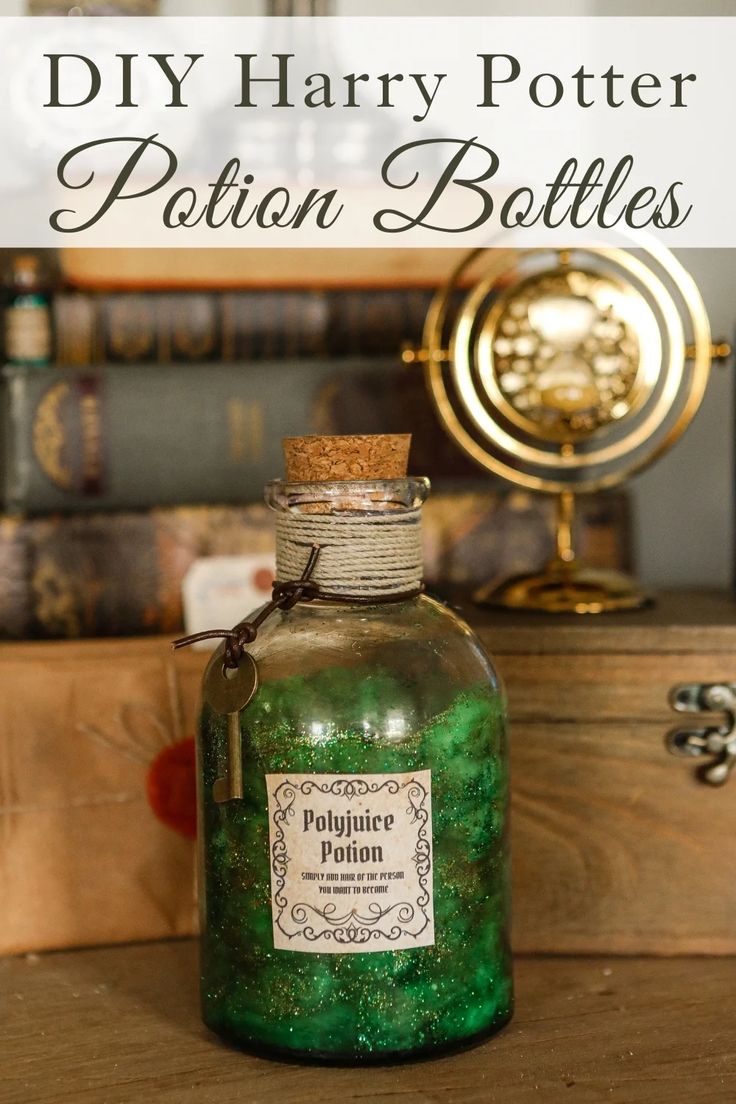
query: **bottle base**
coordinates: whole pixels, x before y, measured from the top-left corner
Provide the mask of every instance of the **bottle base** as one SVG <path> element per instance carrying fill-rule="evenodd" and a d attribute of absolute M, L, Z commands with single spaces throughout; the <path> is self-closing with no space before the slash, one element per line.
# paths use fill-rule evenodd
<path fill-rule="evenodd" d="M 243 1040 L 235 1032 L 205 1024 L 223 1043 L 246 1054 L 266 1059 L 293 1064 L 352 1067 L 395 1065 L 431 1060 L 464 1052 L 481 1044 L 502 1031 L 513 1018 L 513 1007 L 502 1014 L 487 1027 L 472 1035 L 438 1044 L 415 1048 L 410 1051 L 386 1051 L 356 1054 L 296 1050 L 254 1041 Z"/>

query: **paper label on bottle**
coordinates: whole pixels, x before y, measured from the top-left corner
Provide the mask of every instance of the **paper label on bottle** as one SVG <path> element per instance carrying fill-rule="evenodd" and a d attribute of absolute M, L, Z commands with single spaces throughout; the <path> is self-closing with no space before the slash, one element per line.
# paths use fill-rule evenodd
<path fill-rule="evenodd" d="M 427 770 L 400 774 L 341 775 L 337 774 L 266 774 L 268 795 L 273 935 L 275 948 L 314 953 L 362 953 L 430 946 L 434 943 L 431 772 Z"/>

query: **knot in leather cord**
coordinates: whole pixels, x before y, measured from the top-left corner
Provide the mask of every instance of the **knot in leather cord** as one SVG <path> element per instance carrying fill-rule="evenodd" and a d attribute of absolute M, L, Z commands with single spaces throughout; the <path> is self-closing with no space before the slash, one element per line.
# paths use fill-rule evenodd
<path fill-rule="evenodd" d="M 277 608 L 287 612 L 298 603 L 321 599 L 342 604 L 373 605 L 380 603 L 398 603 L 414 598 L 423 592 L 422 585 L 378 599 L 375 595 L 348 594 L 334 594 L 311 581 L 320 553 L 320 546 L 315 544 L 311 549 L 307 563 L 299 579 L 273 583 L 272 598 L 252 620 L 245 619 L 229 630 L 213 629 L 185 636 L 174 641 L 171 646 L 176 649 L 210 639 L 224 639 L 223 667 L 236 670 L 247 646 L 253 642 L 261 625 Z"/>
<path fill-rule="evenodd" d="M 319 587 L 309 581 L 319 558 L 320 546 L 313 545 L 303 572 L 298 580 L 279 582 L 273 584 L 271 601 L 251 620 L 244 619 L 229 630 L 214 629 L 188 635 L 173 641 L 172 646 L 175 650 L 201 641 L 220 638 L 225 640 L 223 666 L 228 669 L 236 669 L 245 651 L 246 646 L 255 640 L 260 626 L 276 609 L 289 610 L 300 601 L 310 601 L 319 596 Z"/>

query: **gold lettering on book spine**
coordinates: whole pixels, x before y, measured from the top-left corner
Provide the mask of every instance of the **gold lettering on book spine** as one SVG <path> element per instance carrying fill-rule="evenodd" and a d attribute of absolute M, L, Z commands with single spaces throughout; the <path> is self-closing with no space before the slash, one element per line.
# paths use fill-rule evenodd
<path fill-rule="evenodd" d="M 108 303 L 108 337 L 110 360 L 129 363 L 154 358 L 156 349 L 156 339 L 158 328 L 156 313 L 157 300 L 140 294 L 132 294 L 109 298 Z"/>
<path fill-rule="evenodd" d="M 35 566 L 31 576 L 31 587 L 34 599 L 36 618 L 47 634 L 70 638 L 76 638 L 82 635 L 83 627 L 80 612 L 86 607 L 79 592 L 79 584 L 56 561 L 54 556 L 42 554 Z"/>
<path fill-rule="evenodd" d="M 70 385 L 64 381 L 52 386 L 42 397 L 37 407 L 33 421 L 32 436 L 34 454 L 39 465 L 48 478 L 55 484 L 66 491 L 72 488 L 72 471 L 65 456 L 66 436 L 65 438 L 63 406 L 70 398 Z"/>
<path fill-rule="evenodd" d="M 227 402 L 228 441 L 230 459 L 236 462 L 247 461 L 257 463 L 263 459 L 265 434 L 263 408 L 260 403 L 233 398 Z"/>
<path fill-rule="evenodd" d="M 83 478 L 85 482 L 98 482 L 102 477 L 102 438 L 101 415 L 99 398 L 94 394 L 86 394 L 80 400 L 80 413 L 82 430 L 83 452 Z"/>

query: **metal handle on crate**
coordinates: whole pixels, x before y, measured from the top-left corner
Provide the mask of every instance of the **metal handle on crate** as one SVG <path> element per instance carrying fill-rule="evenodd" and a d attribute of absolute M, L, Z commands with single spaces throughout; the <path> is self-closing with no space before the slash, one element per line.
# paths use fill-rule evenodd
<path fill-rule="evenodd" d="M 669 697 L 672 708 L 681 713 L 720 713 L 724 715 L 724 722 L 700 727 L 674 728 L 667 734 L 666 743 L 669 751 L 676 756 L 701 758 L 706 757 L 711 761 L 698 765 L 697 776 L 702 782 L 716 786 L 724 785 L 736 763 L 736 683 L 692 683 L 676 685 L 671 691 Z"/>

